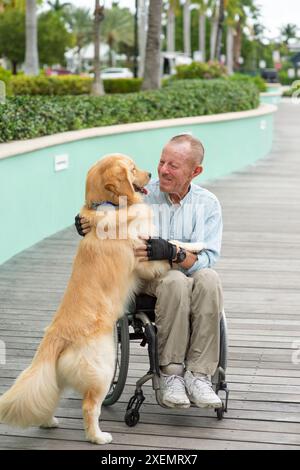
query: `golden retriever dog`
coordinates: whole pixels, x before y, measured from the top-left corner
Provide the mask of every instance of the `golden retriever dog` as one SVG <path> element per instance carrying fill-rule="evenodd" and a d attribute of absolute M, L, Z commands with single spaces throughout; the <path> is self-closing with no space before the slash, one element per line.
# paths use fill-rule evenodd
<path fill-rule="evenodd" d="M 52 322 L 48 328 L 30 366 L 19 376 L 14 384 L 0 399 L 0 421 L 6 423 L 22 427 L 37 425 L 50 428 L 58 426 L 58 421 L 54 416 L 61 392 L 66 387 L 71 387 L 81 393 L 83 398 L 82 411 L 87 440 L 97 444 L 111 443 L 112 438 L 110 434 L 99 430 L 99 419 L 102 403 L 109 389 L 113 377 L 115 358 L 113 332 L 116 321 L 122 316 L 126 302 L 136 289 L 140 278 L 149 279 L 164 274 L 170 267 L 167 261 L 138 261 L 134 254 L 134 246 L 140 243 L 139 237 L 151 235 L 153 229 L 151 208 L 142 203 L 143 187 L 149 182 L 149 172 L 139 170 L 129 157 L 119 154 L 105 156 L 89 170 L 86 182 L 86 201 L 81 213 L 91 221 L 92 229 L 81 241 L 73 265 L 72 273 L 64 296 Z"/>

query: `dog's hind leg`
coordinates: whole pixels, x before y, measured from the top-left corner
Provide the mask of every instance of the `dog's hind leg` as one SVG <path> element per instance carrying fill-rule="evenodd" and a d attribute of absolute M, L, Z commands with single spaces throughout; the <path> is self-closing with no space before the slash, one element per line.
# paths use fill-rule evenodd
<path fill-rule="evenodd" d="M 90 389 L 85 394 L 83 400 L 83 417 L 87 440 L 96 444 L 104 444 L 112 442 L 112 437 L 110 433 L 102 432 L 99 426 L 99 420 L 101 409 L 102 402 L 105 396 L 100 390 Z"/>
<path fill-rule="evenodd" d="M 59 420 L 55 417 L 53 416 L 50 420 L 45 423 L 44 422 L 41 426 L 40 424 L 40 428 L 55 428 L 59 426 Z"/>

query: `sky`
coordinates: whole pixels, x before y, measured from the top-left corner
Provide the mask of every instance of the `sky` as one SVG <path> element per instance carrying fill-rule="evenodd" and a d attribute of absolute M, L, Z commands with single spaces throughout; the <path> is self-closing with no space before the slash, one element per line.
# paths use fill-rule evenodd
<path fill-rule="evenodd" d="M 261 14 L 262 18 L 261 22 L 265 25 L 266 29 L 265 35 L 269 38 L 273 38 L 277 37 L 281 26 L 290 23 L 295 23 L 300 27 L 300 0 L 255 0 L 258 7 L 261 6 Z M 94 0 L 68 0 L 69 2 L 81 7 L 88 7 L 93 9 L 94 5 Z M 135 0 L 119 0 L 120 6 L 128 6 L 133 12 L 135 4 Z M 111 4 L 111 0 L 100 0 L 104 1 L 105 5 L 110 6 Z"/>

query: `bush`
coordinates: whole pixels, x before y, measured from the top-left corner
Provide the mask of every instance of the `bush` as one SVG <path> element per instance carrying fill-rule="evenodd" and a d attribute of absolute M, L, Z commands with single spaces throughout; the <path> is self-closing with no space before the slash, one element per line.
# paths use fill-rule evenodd
<path fill-rule="evenodd" d="M 253 85 L 222 80 L 202 81 L 199 87 L 199 80 L 183 80 L 161 90 L 119 95 L 107 95 L 102 97 L 80 96 L 49 97 L 41 96 L 37 97 L 23 96 L 8 98 L 5 104 L 0 106 L 0 142 L 22 139 L 27 139 L 72 130 L 125 123 L 204 115 L 252 109 L 259 105 L 259 94 Z"/>
<path fill-rule="evenodd" d="M 23 75 L 12 76 L 11 84 L 14 95 L 72 95 L 89 94 L 91 89 L 92 79 L 87 77 L 80 77 L 69 75 L 64 75 L 52 77 L 48 77 L 41 75 L 33 77 Z"/>
<path fill-rule="evenodd" d="M 212 61 L 207 63 L 203 62 L 193 62 L 189 65 L 181 65 L 176 67 L 176 75 L 173 76 L 172 79 L 195 79 L 199 78 L 204 79 L 210 79 L 219 78 L 223 77 L 227 75 L 226 67 L 218 62 L 214 62 Z"/>
<path fill-rule="evenodd" d="M 229 80 L 237 81 L 241 81 L 247 83 L 253 83 L 257 88 L 259 92 L 266 92 L 267 90 L 267 85 L 263 78 L 259 76 L 251 76 L 243 74 L 237 73 L 235 73 L 229 77 Z"/>
<path fill-rule="evenodd" d="M 93 79 L 89 77 L 83 77 L 72 75 L 64 75 L 48 77 L 44 75 L 40 75 L 36 77 L 31 77 L 23 75 L 19 75 L 11 77 L 11 87 L 14 95 L 57 95 L 61 96 L 68 95 L 75 95 L 90 94 L 92 85 Z M 103 81 L 105 92 L 108 93 L 125 93 L 136 92 L 140 90 L 142 81 L 141 79 L 106 79 Z"/>
<path fill-rule="evenodd" d="M 9 71 L 0 66 L 0 81 L 2 81 L 5 83 L 6 93 L 8 96 L 12 94 L 12 91 L 10 82 L 12 75 L 13 74 Z"/>
<path fill-rule="evenodd" d="M 296 78 L 290 78 L 288 75 L 288 71 L 286 70 L 280 70 L 278 74 L 279 80 L 279 81 L 281 84 L 286 86 L 294 84 L 292 83 L 298 79 Z M 293 68 L 292 66 L 291 68 Z"/>
<path fill-rule="evenodd" d="M 300 80 L 298 79 L 299 80 L 294 80 L 294 81 L 290 89 L 285 91 L 283 94 L 284 97 L 291 97 L 293 96 L 299 99 L 300 99 Z"/>
<path fill-rule="evenodd" d="M 141 89 L 142 81 L 144 81 L 140 78 L 135 78 L 125 79 L 121 78 L 123 79 L 107 79 L 103 80 L 104 87 L 105 93 L 128 93 L 139 92 Z"/>

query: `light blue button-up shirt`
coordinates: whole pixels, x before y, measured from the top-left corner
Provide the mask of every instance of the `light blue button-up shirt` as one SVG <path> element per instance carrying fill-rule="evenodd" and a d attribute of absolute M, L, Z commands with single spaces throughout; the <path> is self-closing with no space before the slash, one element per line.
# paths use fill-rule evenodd
<path fill-rule="evenodd" d="M 172 203 L 167 193 L 161 192 L 159 188 L 159 180 L 148 183 L 147 188 L 148 194 L 144 196 L 144 201 L 152 206 L 154 213 L 155 226 L 157 231 L 155 235 L 168 240 L 176 240 L 188 243 L 204 243 L 204 248 L 198 256 L 198 259 L 190 269 L 181 269 L 185 274 L 189 275 L 198 270 L 205 268 L 212 267 L 220 256 L 223 224 L 222 223 L 222 216 L 220 203 L 215 195 L 209 191 L 195 184 L 191 183 L 189 191 L 179 204 Z"/>

